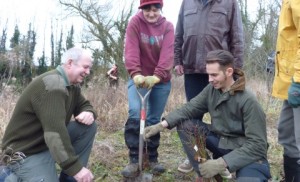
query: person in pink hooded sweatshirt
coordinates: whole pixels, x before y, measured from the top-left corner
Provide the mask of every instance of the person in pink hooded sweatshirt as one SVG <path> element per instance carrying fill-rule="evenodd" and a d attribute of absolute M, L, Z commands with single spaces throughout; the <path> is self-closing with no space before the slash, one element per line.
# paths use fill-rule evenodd
<path fill-rule="evenodd" d="M 171 87 L 171 71 L 173 67 L 174 57 L 174 27 L 172 23 L 168 21 L 161 15 L 163 4 L 163 0 L 140 0 L 139 12 L 131 19 L 126 30 L 125 49 L 125 66 L 130 76 L 128 83 L 128 102 L 129 108 L 127 121 L 125 125 L 125 142 L 129 150 L 129 164 L 120 173 L 125 177 L 135 177 L 138 173 L 138 158 L 140 117 L 141 103 L 137 91 L 144 94 L 150 89 L 152 89 L 147 101 L 147 107 L 146 126 L 153 125 L 159 123 L 170 93 Z M 158 151 L 160 134 L 151 137 L 145 146 L 148 156 L 150 166 L 152 173 L 157 174 L 162 173 L 166 170 L 158 161 Z"/>

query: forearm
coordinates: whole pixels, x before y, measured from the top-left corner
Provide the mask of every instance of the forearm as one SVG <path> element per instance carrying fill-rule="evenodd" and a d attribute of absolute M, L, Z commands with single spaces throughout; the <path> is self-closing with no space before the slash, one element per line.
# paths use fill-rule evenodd
<path fill-rule="evenodd" d="M 96 112 L 88 100 L 86 100 L 84 96 L 81 94 L 77 97 L 78 99 L 78 103 L 76 107 L 78 107 L 75 110 L 74 115 L 76 116 L 85 111 L 87 111 L 93 113 L 94 117 L 95 120 L 97 118 L 97 114 Z"/>

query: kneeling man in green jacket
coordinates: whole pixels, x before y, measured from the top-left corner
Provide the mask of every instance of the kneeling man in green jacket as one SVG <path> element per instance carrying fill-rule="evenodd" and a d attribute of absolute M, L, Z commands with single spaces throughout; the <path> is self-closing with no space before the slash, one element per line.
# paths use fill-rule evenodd
<path fill-rule="evenodd" d="M 25 88 L 17 102 L 14 111 L 5 131 L 2 141 L 2 161 L 10 172 L 4 181 L 43 182 L 92 182 L 94 177 L 91 171 L 87 167 L 88 161 L 91 151 L 97 130 L 97 126 L 95 120 L 97 116 L 96 112 L 88 99 L 82 94 L 80 85 L 83 81 L 85 77 L 89 75 L 93 61 L 91 52 L 81 48 L 74 47 L 67 50 L 62 57 L 62 64 L 56 68 L 38 76 Z M 57 164 L 60 167 L 61 171 L 58 177 Z"/>
<path fill-rule="evenodd" d="M 205 178 L 210 178 L 218 174 L 222 174 L 228 170 L 231 172 L 236 172 L 237 181 L 267 181 L 271 178 L 269 164 L 267 160 L 267 151 L 268 147 L 266 129 L 266 117 L 261 107 L 253 94 L 245 89 L 245 80 L 244 73 L 240 70 L 234 68 L 233 62 L 234 58 L 230 52 L 223 50 L 215 50 L 208 53 L 206 61 L 206 70 L 209 77 L 210 84 L 199 94 L 189 102 L 162 118 L 162 122 L 152 126 L 145 128 L 145 140 L 167 128 L 171 129 L 177 126 L 181 140 L 186 153 L 200 179 Z M 204 134 L 206 148 L 213 154 L 211 159 L 201 164 L 195 159 L 196 153 L 191 141 L 190 132 L 196 136 L 200 136 Z M 201 121 L 195 124 L 194 120 L 206 113 L 209 113 L 211 118 L 211 124 L 207 124 Z M 203 129 L 197 130 L 200 134 L 194 132 L 197 127 Z"/>

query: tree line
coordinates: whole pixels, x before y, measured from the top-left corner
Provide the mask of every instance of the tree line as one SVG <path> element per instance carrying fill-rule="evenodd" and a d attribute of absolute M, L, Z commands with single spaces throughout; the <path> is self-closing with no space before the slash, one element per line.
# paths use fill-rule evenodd
<path fill-rule="evenodd" d="M 128 0 L 121 10 L 116 10 L 116 1 L 112 1 L 100 4 L 99 0 L 92 0 L 88 1 L 80 0 L 58 0 L 67 13 L 67 17 L 77 16 L 84 20 L 84 32 L 79 43 L 84 47 L 89 49 L 93 52 L 94 64 L 91 74 L 98 76 L 106 72 L 111 64 L 117 64 L 118 66 L 121 78 L 126 79 L 127 75 L 124 65 L 123 54 L 125 35 L 126 28 L 131 16 L 137 11 L 137 1 L 133 0 Z M 67 49 L 74 46 L 74 28 L 72 25 L 66 33 L 61 30 L 57 41 L 54 40 L 54 31 L 51 25 L 50 45 L 44 45 L 42 55 L 35 55 L 37 34 L 33 26 L 34 22 L 29 23 L 27 32 L 24 34 L 20 32 L 17 24 L 15 25 L 14 32 L 12 37 L 7 37 L 7 27 L 2 28 L 2 34 L 0 34 L 0 83 L 10 84 L 14 77 L 15 83 L 23 87 L 27 85 L 34 77 L 54 68 L 61 63 L 61 57 L 63 52 Z M 244 28 L 245 45 L 244 64 L 244 69 L 248 76 L 266 79 L 271 75 L 265 73 L 268 55 L 275 50 L 276 44 L 278 19 L 281 3 L 279 0 L 258 0 L 258 6 L 256 10 L 256 15 L 249 11 L 248 0 L 239 0 L 239 2 Z M 49 58 L 45 54 L 45 47 L 50 46 L 51 52 Z M 0 84 L 0 92 L 3 85 L 4 84 Z M 98 46 L 93 46 L 96 41 Z M 9 43 L 9 47 L 5 46 Z"/>

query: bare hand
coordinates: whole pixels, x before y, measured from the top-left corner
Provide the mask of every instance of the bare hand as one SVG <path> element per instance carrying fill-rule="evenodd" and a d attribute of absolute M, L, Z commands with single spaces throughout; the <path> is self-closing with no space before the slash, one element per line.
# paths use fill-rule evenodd
<path fill-rule="evenodd" d="M 179 77 L 180 76 L 184 74 L 184 70 L 182 65 L 176 65 L 175 68 L 176 73 Z"/>
<path fill-rule="evenodd" d="M 83 167 L 78 173 L 74 175 L 74 179 L 75 178 L 77 182 L 92 182 L 94 177 L 92 173 L 87 168 Z"/>
<path fill-rule="evenodd" d="M 82 112 L 74 118 L 79 122 L 83 124 L 90 125 L 94 122 L 94 116 L 92 112 L 86 111 L 84 111 Z"/>

